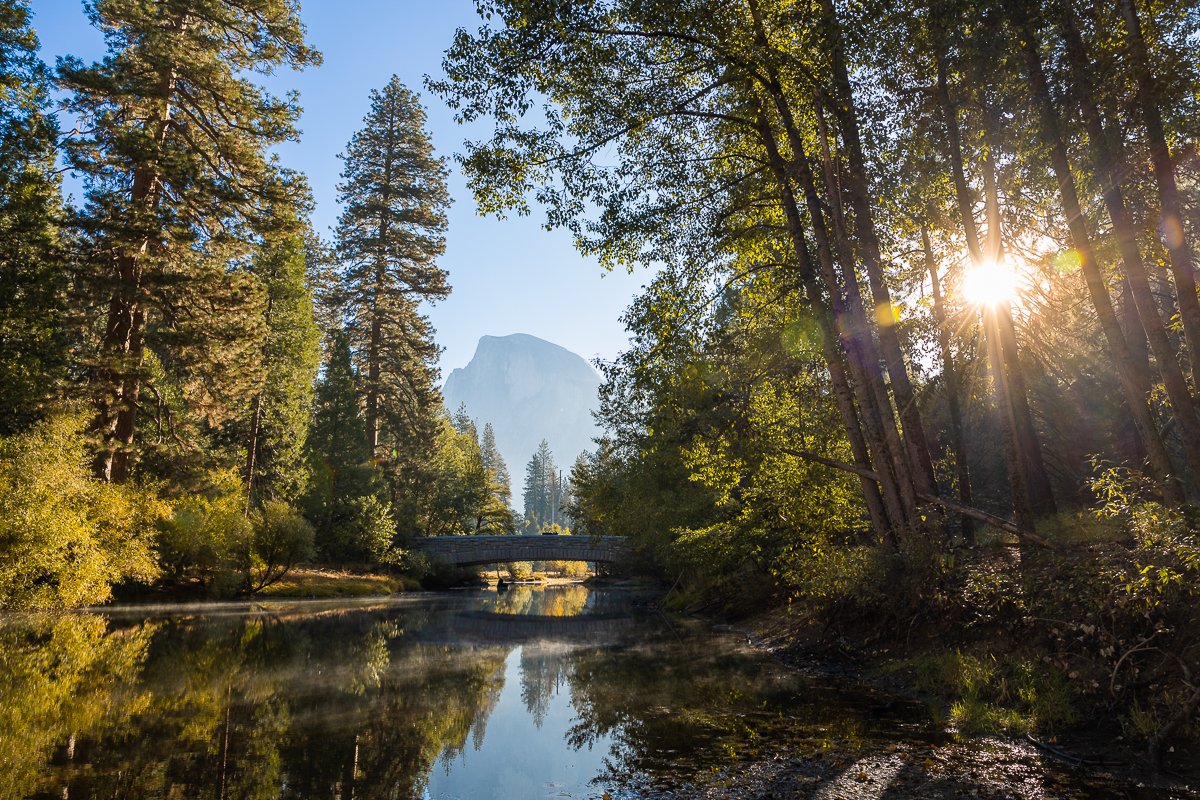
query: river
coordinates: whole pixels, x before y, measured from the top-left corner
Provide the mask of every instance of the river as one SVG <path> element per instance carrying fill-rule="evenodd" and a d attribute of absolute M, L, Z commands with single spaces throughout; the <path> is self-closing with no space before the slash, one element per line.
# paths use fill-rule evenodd
<path fill-rule="evenodd" d="M 751 765 L 789 764 L 788 786 L 812 786 L 807 796 L 861 798 L 935 796 L 927 773 L 944 734 L 921 705 L 881 698 L 858 686 L 785 669 L 733 631 L 718 631 L 697 621 L 668 618 L 639 592 L 571 586 L 421 594 L 383 600 L 278 602 L 113 608 L 93 613 L 7 617 L 0 626 L 0 798 L 432 798 L 438 800 L 742 796 L 734 778 Z M 1185 796 L 1096 782 L 1096 776 L 1058 767 L 1026 749 L 1007 753 L 999 777 L 974 776 L 968 783 L 975 796 L 1158 797 Z"/>

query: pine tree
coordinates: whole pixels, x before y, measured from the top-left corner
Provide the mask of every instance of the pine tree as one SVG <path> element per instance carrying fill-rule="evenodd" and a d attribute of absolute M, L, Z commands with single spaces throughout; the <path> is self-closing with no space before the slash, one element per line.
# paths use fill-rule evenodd
<path fill-rule="evenodd" d="M 364 482 L 363 476 L 370 457 L 357 396 L 356 379 L 348 339 L 344 332 L 339 332 L 335 337 L 322 377 L 316 385 L 312 425 L 307 444 L 314 476 L 311 494 L 317 496 L 320 502 L 328 502 L 338 497 L 358 493 Z"/>
<path fill-rule="evenodd" d="M 266 287 L 265 323 L 268 331 L 263 346 L 264 384 L 251 402 L 247 427 L 245 476 L 248 495 L 253 499 L 272 499 L 295 502 L 307 487 L 308 473 L 305 444 L 313 412 L 313 386 L 319 363 L 320 335 L 314 322 L 313 302 L 306 278 L 305 238 L 295 233 L 280 242 L 272 242 L 263 248 L 251 269 Z"/>
<path fill-rule="evenodd" d="M 303 193 L 298 181 L 283 179 L 267 152 L 271 146 L 295 138 L 296 98 L 272 98 L 248 77 L 284 65 L 298 68 L 319 62 L 319 55 L 304 43 L 304 30 L 291 0 L 260 0 L 252 4 L 186 0 L 147 4 L 141 0 L 96 0 L 88 5 L 92 23 L 105 32 L 109 57 L 88 67 L 75 57 L 62 60 L 58 71 L 68 111 L 88 121 L 87 132 L 65 143 L 67 165 L 83 177 L 87 204 L 82 217 L 90 285 L 105 316 L 93 325 L 95 342 L 91 371 L 101 448 L 95 465 L 100 476 L 117 483 L 127 478 L 135 448 L 137 415 L 151 366 L 160 365 L 172 376 L 179 396 L 213 425 L 237 412 L 246 393 L 260 378 L 256 353 L 262 334 L 261 287 L 245 270 L 230 267 L 249 253 L 261 230 L 271 228 L 271 210 L 295 203 Z M 170 394 L 159 387 L 152 392 L 159 401 Z"/>
<path fill-rule="evenodd" d="M 64 270 L 60 250 L 59 182 L 55 172 L 56 127 L 45 111 L 48 101 L 49 79 L 37 53 L 38 41 L 29 24 L 30 13 L 25 0 L 0 0 L 0 435 L 18 432 L 32 422 L 64 377 L 67 351 Z"/>
<path fill-rule="evenodd" d="M 498 500 L 507 508 L 511 502 L 511 480 L 509 472 L 496 444 L 494 428 L 491 423 L 485 423 L 480 445 L 484 466 L 489 472 L 493 485 L 493 491 Z"/>
<path fill-rule="evenodd" d="M 435 264 L 444 249 L 448 197 L 445 165 L 434 153 L 425 126 L 425 112 L 417 97 L 394 76 L 385 88 L 371 93 L 371 109 L 346 149 L 339 195 L 343 208 L 336 233 L 348 304 L 348 326 L 362 379 L 367 437 L 372 453 L 379 454 L 384 430 L 393 450 L 419 459 L 436 437 L 436 414 L 440 404 L 435 363 L 439 351 L 427 318 L 420 313 L 418 303 L 445 298 L 450 291 L 445 272 Z M 412 484 L 413 475 L 402 479 Z"/>
<path fill-rule="evenodd" d="M 365 562 L 379 559 L 393 543 L 395 527 L 390 506 L 383 501 L 378 472 L 372 468 L 357 392 L 357 381 L 347 336 L 340 330 L 334 337 L 324 371 L 315 391 L 313 418 L 307 448 L 312 476 L 304 505 L 306 514 L 316 530 L 316 545 L 323 557 L 334 562 Z"/>
<path fill-rule="evenodd" d="M 332 248 L 310 227 L 306 227 L 304 234 L 304 243 L 306 279 L 312 297 L 314 318 L 321 335 L 321 353 L 327 358 L 337 335 L 343 330 L 346 307 L 345 291 L 337 265 L 336 256 Z"/>
<path fill-rule="evenodd" d="M 543 439 L 527 466 L 523 500 L 524 504 L 524 515 L 527 525 L 532 528 L 539 528 L 561 523 L 562 483 L 557 466 L 547 441 Z"/>
<path fill-rule="evenodd" d="M 462 403 L 455 412 L 451 420 L 456 431 L 460 434 L 469 436 L 476 441 L 478 446 L 479 440 L 477 427 L 474 421 L 470 417 L 466 409 L 465 403 Z"/>

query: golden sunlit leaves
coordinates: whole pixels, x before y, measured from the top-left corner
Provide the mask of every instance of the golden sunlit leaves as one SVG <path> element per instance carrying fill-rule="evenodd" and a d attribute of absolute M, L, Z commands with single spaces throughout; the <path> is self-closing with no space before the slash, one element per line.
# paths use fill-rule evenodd
<path fill-rule="evenodd" d="M 890 327 L 898 323 L 900 319 L 900 311 L 899 307 L 885 302 L 877 305 L 874 310 L 877 323 L 881 326 Z"/>

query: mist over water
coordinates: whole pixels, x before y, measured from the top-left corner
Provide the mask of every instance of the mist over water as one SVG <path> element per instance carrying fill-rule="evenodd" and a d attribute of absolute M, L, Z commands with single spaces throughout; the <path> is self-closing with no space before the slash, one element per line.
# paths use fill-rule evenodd
<path fill-rule="evenodd" d="M 939 735 L 920 706 L 900 704 L 881 716 L 858 688 L 791 672 L 747 645 L 744 636 L 666 618 L 637 593 L 572 585 L 545 589 L 521 586 L 506 592 L 451 592 L 372 601 L 217 604 L 145 607 L 53 617 L 9 617 L 0 629 L 0 796 L 50 798 L 541 798 L 666 797 L 744 761 L 785 753 L 839 759 L 895 751 L 895 747 Z"/>

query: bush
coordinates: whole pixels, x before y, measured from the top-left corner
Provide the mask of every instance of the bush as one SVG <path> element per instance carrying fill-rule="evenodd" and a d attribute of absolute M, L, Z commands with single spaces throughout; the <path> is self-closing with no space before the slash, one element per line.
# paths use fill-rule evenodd
<path fill-rule="evenodd" d="M 387 559 L 397 533 L 390 506 L 374 495 L 365 495 L 335 501 L 316 515 L 318 548 L 323 558 L 333 563 L 378 563 Z"/>
<path fill-rule="evenodd" d="M 235 487 L 235 481 L 227 480 L 214 487 L 213 496 L 189 495 L 175 501 L 172 506 L 172 514 L 159 525 L 158 550 L 161 562 L 171 578 L 178 583 L 197 582 L 218 596 L 227 596 L 244 589 L 253 563 L 254 530 L 251 521 L 246 515 L 245 498 Z"/>
<path fill-rule="evenodd" d="M 310 558 L 313 552 L 314 530 L 311 524 L 297 511 L 288 504 L 277 501 L 268 501 L 258 513 L 254 522 L 251 574 L 246 577 L 252 591 L 258 591 L 278 581 L 297 563 Z"/>
<path fill-rule="evenodd" d="M 533 566 L 531 562 L 511 562 L 504 565 L 509 575 L 512 580 L 530 580 L 533 576 Z"/>
<path fill-rule="evenodd" d="M 109 485 L 91 478 L 81 415 L 64 411 L 45 419 L 23 434 L 0 438 L 0 604 L 7 608 L 44 609 L 104 602 L 111 597 L 111 585 L 124 581 L 150 582 L 157 574 L 149 533 L 166 508 L 150 493 L 134 487 Z"/>

